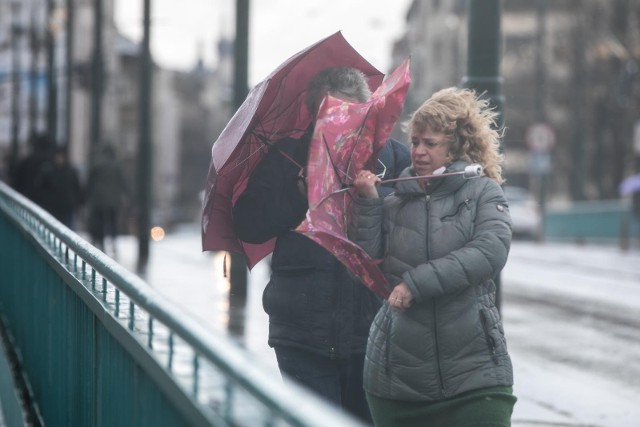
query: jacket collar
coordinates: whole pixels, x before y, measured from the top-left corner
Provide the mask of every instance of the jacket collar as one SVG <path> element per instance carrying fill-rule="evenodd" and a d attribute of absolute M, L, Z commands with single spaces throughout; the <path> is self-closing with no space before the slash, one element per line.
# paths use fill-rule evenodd
<path fill-rule="evenodd" d="M 434 197 L 455 192 L 466 182 L 465 178 L 461 175 L 457 175 L 434 179 L 431 193 Z M 395 190 L 396 194 L 412 195 L 423 195 L 427 193 L 420 185 L 418 180 L 398 181 Z M 469 163 L 459 160 L 451 164 L 445 171 L 445 173 L 461 172 Z M 402 172 L 401 177 L 410 176 L 416 176 L 412 167 L 408 167 Z"/>

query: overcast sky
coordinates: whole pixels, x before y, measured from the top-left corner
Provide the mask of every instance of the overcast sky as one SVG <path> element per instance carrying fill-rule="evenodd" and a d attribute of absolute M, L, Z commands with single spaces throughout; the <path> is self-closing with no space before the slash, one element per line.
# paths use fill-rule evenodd
<path fill-rule="evenodd" d="M 252 86 L 260 81 L 288 57 L 311 44 L 341 29 L 344 36 L 360 53 L 384 73 L 397 64 L 390 64 L 391 45 L 402 34 L 407 10 L 412 0 L 250 0 L 249 80 Z M 235 0 L 152 0 L 152 52 L 156 61 L 171 69 L 188 69 L 192 67 L 200 53 L 208 65 L 216 65 L 215 48 L 219 34 L 233 35 L 235 30 Z M 116 24 L 124 34 L 136 40 L 140 39 L 142 31 L 141 18 L 143 0 L 115 0 Z"/>

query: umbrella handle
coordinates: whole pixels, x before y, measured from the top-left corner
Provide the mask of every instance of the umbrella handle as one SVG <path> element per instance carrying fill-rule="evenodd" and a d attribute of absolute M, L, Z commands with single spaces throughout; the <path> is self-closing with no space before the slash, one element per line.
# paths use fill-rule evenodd
<path fill-rule="evenodd" d="M 461 175 L 466 179 L 471 179 L 480 177 L 483 173 L 483 169 L 481 165 L 477 164 L 469 164 L 463 171 L 446 173 L 435 175 L 413 176 L 389 179 L 378 182 L 376 185 L 395 182 L 414 180 L 427 180 Z M 346 186 L 327 195 L 316 204 L 316 206 L 322 203 L 331 196 L 347 191 L 353 188 L 353 184 L 347 184 Z"/>
<path fill-rule="evenodd" d="M 462 171 L 433 175 L 413 176 L 383 180 L 377 184 L 380 184 L 413 180 L 426 180 L 442 178 L 450 176 L 455 176 L 462 175 L 464 178 L 469 179 L 480 177 L 483 173 L 483 169 L 481 165 L 477 164 L 470 164 Z"/>

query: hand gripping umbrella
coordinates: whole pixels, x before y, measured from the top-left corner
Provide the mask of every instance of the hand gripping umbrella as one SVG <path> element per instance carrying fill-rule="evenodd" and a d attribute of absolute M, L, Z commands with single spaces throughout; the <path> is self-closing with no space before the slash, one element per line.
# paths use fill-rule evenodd
<path fill-rule="evenodd" d="M 341 190 L 348 189 L 358 172 L 363 169 L 375 169 L 378 151 L 384 146 L 401 112 L 410 81 L 409 62 L 408 58 L 394 72 L 390 74 L 367 102 L 361 104 L 345 102 L 328 96 L 321 106 L 311 142 L 307 174 L 309 208 L 305 220 L 294 230 L 317 242 L 335 256 L 370 289 L 384 298 L 388 296 L 387 282 L 377 264 L 357 245 L 347 239 L 347 228 L 350 219 L 352 196 L 351 192 Z"/>
<path fill-rule="evenodd" d="M 350 66 L 358 69 L 366 75 L 372 92 L 379 86 L 384 75 L 368 62 L 337 32 L 294 55 L 282 64 L 263 81 L 254 87 L 212 147 L 212 159 L 206 184 L 202 218 L 202 250 L 229 250 L 244 254 L 250 268 L 274 249 L 274 240 L 258 245 L 241 242 L 235 235 L 232 216 L 232 207 L 245 188 L 252 172 L 265 155 L 269 145 L 285 137 L 299 138 L 308 128 L 311 123 L 311 116 L 304 102 L 307 83 L 317 73 L 325 69 L 338 66 Z"/>

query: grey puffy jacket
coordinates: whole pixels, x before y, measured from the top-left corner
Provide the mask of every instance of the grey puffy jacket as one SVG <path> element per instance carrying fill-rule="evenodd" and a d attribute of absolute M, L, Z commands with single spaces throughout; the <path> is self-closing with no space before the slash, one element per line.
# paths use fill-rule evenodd
<path fill-rule="evenodd" d="M 513 382 L 512 366 L 507 350 L 502 323 L 495 305 L 495 285 L 492 279 L 506 264 L 511 238 L 511 221 L 503 191 L 497 183 L 486 177 L 467 180 L 458 175 L 434 181 L 429 195 L 414 180 L 397 183 L 395 193 L 383 199 L 357 199 L 354 206 L 350 237 L 364 248 L 373 258 L 383 258 L 382 268 L 391 286 L 405 281 L 415 299 L 414 303 L 404 314 L 391 309 L 387 302 L 381 307 L 370 330 L 365 367 L 365 389 L 370 393 L 383 398 L 408 401 L 436 401 L 476 389 L 495 386 L 511 386 Z M 467 165 L 463 162 L 456 162 L 446 172 L 460 171 Z M 410 175 L 412 170 L 406 169 L 402 175 Z"/>

